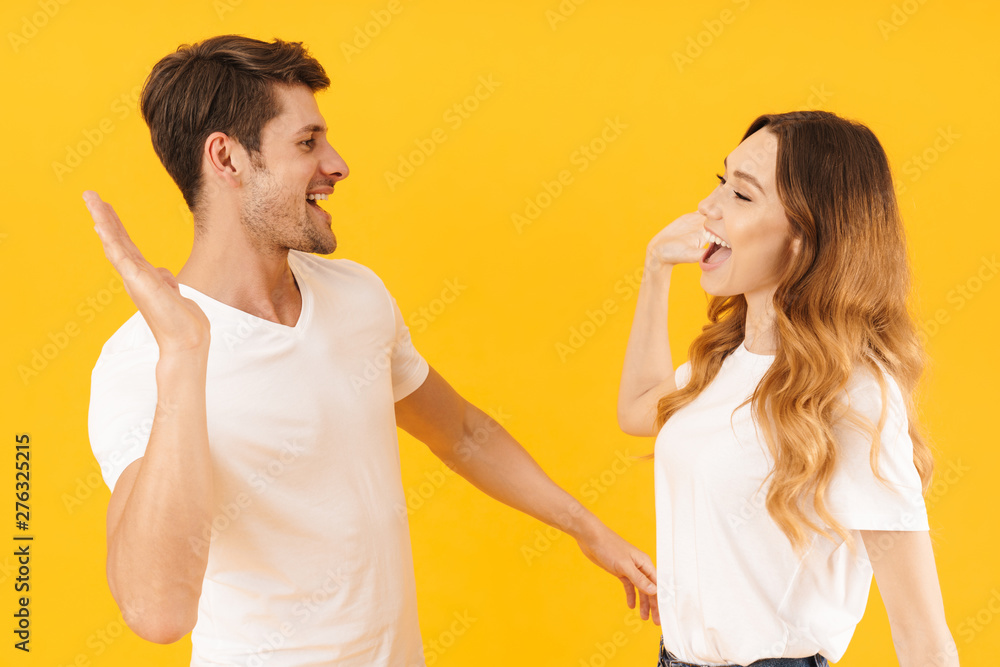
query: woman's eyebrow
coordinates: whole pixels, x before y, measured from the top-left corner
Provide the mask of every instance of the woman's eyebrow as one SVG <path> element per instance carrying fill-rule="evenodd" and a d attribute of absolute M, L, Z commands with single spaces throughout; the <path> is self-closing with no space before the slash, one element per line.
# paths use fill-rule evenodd
<path fill-rule="evenodd" d="M 733 173 L 734 177 L 743 179 L 752 185 L 762 194 L 767 194 L 757 179 L 752 175 L 744 171 L 738 170 Z M 728 170 L 727 159 L 729 158 L 724 158 L 724 165 Z"/>

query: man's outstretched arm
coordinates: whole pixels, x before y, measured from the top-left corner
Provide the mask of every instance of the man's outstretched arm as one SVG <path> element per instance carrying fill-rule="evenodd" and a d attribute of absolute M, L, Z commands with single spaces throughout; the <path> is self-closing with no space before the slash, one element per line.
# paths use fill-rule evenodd
<path fill-rule="evenodd" d="M 497 422 L 460 396 L 432 367 L 427 378 L 419 388 L 395 404 L 397 424 L 425 444 L 447 465 L 488 495 L 567 533 L 576 539 L 582 551 L 594 562 L 620 579 L 625 587 L 629 607 L 634 608 L 637 588 L 642 618 L 649 618 L 650 612 L 657 623 L 655 569 L 649 556 L 625 541 L 550 478 L 515 439 Z"/>
<path fill-rule="evenodd" d="M 120 475 L 109 503 L 107 518 L 107 575 L 110 589 L 128 625 L 141 637 L 162 644 L 178 640 L 194 627 L 209 551 L 204 537 L 212 516 L 212 479 L 207 430 L 205 394 L 210 327 L 206 316 L 195 303 L 181 296 L 175 278 L 165 269 L 157 269 L 146 261 L 129 237 L 113 209 L 93 192 L 83 194 L 106 254 L 155 337 L 160 352 L 156 369 L 157 403 L 145 455 L 129 465 Z"/>

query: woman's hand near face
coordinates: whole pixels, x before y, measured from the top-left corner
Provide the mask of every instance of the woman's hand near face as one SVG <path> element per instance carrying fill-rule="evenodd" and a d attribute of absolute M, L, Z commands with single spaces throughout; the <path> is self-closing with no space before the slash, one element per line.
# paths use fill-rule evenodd
<path fill-rule="evenodd" d="M 690 212 L 679 217 L 657 233 L 647 246 L 647 269 L 655 269 L 685 263 L 699 262 L 704 254 L 704 240 L 706 216 L 698 212 Z"/>

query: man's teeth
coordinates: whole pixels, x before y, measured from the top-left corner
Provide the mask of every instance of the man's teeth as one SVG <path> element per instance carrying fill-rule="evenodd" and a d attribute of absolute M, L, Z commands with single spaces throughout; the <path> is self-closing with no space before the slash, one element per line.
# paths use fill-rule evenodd
<path fill-rule="evenodd" d="M 328 194 L 307 194 L 307 200 L 315 200 L 317 199 L 322 200 L 328 200 Z"/>
<path fill-rule="evenodd" d="M 723 247 L 730 248 L 732 247 L 720 238 L 706 231 L 703 236 L 703 243 L 715 243 Z"/>

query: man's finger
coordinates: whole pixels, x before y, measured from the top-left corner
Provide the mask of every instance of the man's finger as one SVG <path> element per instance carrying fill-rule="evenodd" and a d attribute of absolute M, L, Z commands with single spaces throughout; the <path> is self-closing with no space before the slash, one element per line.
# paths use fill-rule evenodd
<path fill-rule="evenodd" d="M 620 577 L 626 592 L 627 604 L 630 609 L 634 609 L 636 600 L 635 601 L 636 592 L 631 582 L 625 577 Z"/>
<path fill-rule="evenodd" d="M 649 556 L 643 552 L 639 552 L 638 556 L 635 561 L 636 565 L 641 572 L 647 576 L 654 585 L 657 584 L 656 568 Z"/>
<path fill-rule="evenodd" d="M 625 574 L 632 582 L 635 586 L 648 595 L 655 595 L 657 590 L 655 582 L 644 573 L 640 568 L 633 565 L 625 567 Z M 652 575 L 655 577 L 655 573 Z"/>
<path fill-rule="evenodd" d="M 109 205 L 101 199 L 97 193 L 92 191 L 86 191 L 83 195 L 84 200 L 90 214 L 95 223 L 95 229 L 102 238 L 102 240 L 106 240 L 110 239 L 114 231 L 113 227 L 115 222 L 119 222 L 116 216 L 112 216 Z"/>
<path fill-rule="evenodd" d="M 94 191 L 85 191 L 84 199 L 90 213 L 95 222 L 95 229 L 104 241 L 121 243 L 125 249 L 130 249 L 135 247 L 116 213 L 111 205 L 103 200 Z"/>
<path fill-rule="evenodd" d="M 82 197 L 89 209 L 97 204 L 98 202 L 102 201 L 99 195 L 95 191 L 87 190 L 82 193 Z"/>
<path fill-rule="evenodd" d="M 111 205 L 103 201 L 95 191 L 85 191 L 82 196 L 95 223 L 94 228 L 102 242 L 106 257 L 124 279 L 137 277 L 142 269 L 156 271 L 134 244 Z"/>

